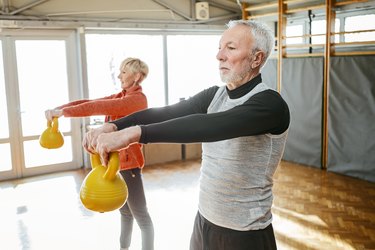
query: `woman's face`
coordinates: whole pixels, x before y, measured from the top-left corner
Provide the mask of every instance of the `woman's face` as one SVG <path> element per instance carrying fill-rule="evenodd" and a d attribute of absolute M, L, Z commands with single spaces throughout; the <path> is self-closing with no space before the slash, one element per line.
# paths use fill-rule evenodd
<path fill-rule="evenodd" d="M 118 78 L 121 82 L 121 88 L 124 90 L 128 89 L 133 86 L 137 84 L 139 79 L 139 73 L 134 73 L 129 69 L 125 66 L 125 67 L 120 68 L 120 72 L 118 76 Z"/>

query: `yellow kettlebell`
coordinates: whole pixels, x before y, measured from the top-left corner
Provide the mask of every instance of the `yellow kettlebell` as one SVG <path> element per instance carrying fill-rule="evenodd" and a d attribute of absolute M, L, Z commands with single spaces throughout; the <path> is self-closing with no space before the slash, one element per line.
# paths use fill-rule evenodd
<path fill-rule="evenodd" d="M 128 196 L 128 188 L 123 178 L 119 172 L 119 152 L 110 152 L 109 158 L 108 167 L 102 166 L 99 154 L 91 154 L 90 157 L 92 168 L 90 172 L 85 178 L 81 186 L 80 193 L 80 198 L 83 204 L 87 209 L 98 212 L 105 212 L 112 211 L 121 207 L 125 204 Z"/>
<path fill-rule="evenodd" d="M 43 133 L 40 135 L 39 142 L 42 147 L 49 149 L 53 149 L 60 148 L 64 143 L 64 139 L 63 134 L 59 131 L 58 126 L 58 118 L 54 116 L 53 121 L 47 121 L 47 129 L 45 129 Z"/>

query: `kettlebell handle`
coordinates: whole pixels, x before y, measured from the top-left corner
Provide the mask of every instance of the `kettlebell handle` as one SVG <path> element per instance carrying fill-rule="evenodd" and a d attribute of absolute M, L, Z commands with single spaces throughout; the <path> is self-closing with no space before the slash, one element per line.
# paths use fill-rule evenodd
<path fill-rule="evenodd" d="M 95 153 L 96 154 L 90 154 L 90 158 L 91 166 L 94 170 L 95 167 L 102 165 L 101 164 L 100 156 L 99 155 Z"/>
<path fill-rule="evenodd" d="M 52 121 L 48 120 L 47 123 L 47 127 L 52 128 L 52 132 L 56 133 L 58 130 L 58 117 L 53 117 L 53 120 Z"/>
<path fill-rule="evenodd" d="M 117 152 L 111 152 L 109 156 L 109 159 L 108 166 L 105 173 L 104 172 L 103 178 L 110 181 L 114 180 L 119 170 L 119 153 Z M 99 154 L 94 153 L 96 154 L 90 154 L 90 159 L 92 167 L 93 168 L 102 165 L 101 163 Z"/>

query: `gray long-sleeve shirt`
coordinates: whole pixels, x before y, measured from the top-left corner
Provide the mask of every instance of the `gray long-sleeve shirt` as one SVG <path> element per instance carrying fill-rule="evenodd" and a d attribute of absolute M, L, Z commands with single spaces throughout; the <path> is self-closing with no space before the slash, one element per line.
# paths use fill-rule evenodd
<path fill-rule="evenodd" d="M 234 90 L 230 91 L 224 87 L 212 87 L 201 92 L 185 101 L 170 106 L 142 111 L 113 122 L 120 129 L 134 125 L 141 125 L 142 133 L 140 143 L 174 142 L 181 143 L 202 142 L 203 151 L 200 184 L 199 211 L 207 219 L 216 225 L 237 230 L 255 230 L 264 228 L 271 223 L 272 187 L 272 177 L 282 156 L 290 120 L 288 106 L 278 93 L 268 88 L 262 83 L 260 75 L 246 84 Z"/>
<path fill-rule="evenodd" d="M 202 144 L 202 162 L 200 179 L 199 208 L 201 215 L 211 222 L 219 226 L 241 231 L 264 229 L 272 222 L 271 208 L 273 200 L 272 190 L 273 182 L 273 175 L 282 157 L 287 136 L 287 130 L 281 134 L 277 135 L 273 135 L 269 133 L 256 135 L 238 137 L 212 142 L 206 142 Z M 208 113 L 212 113 L 223 112 L 241 104 L 253 96 L 269 89 L 265 84 L 261 83 L 245 95 L 236 99 L 230 99 L 224 87 L 221 87 L 217 92 L 208 109 Z"/>

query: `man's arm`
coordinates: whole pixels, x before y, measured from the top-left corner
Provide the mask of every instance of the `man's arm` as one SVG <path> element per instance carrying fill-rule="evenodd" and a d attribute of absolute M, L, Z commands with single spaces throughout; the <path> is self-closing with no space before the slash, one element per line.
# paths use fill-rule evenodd
<path fill-rule="evenodd" d="M 282 134 L 289 126 L 289 110 L 287 105 L 278 93 L 271 90 L 267 90 L 255 95 L 243 104 L 235 107 L 226 111 L 207 114 L 194 114 L 162 122 L 145 125 L 141 125 L 142 132 L 141 134 L 140 143 L 181 143 L 210 142 L 228 139 L 243 136 L 249 136 L 263 134 Z"/>
<path fill-rule="evenodd" d="M 207 113 L 207 109 L 211 102 L 218 88 L 219 87 L 215 86 L 204 90 L 186 100 L 181 101 L 175 104 L 163 107 L 157 108 L 153 108 L 147 109 L 119 119 L 111 122 L 111 123 L 115 124 L 119 131 L 120 130 L 131 126 L 138 125 L 144 125 L 162 122 L 169 120 L 194 114 L 202 114 Z"/>
<path fill-rule="evenodd" d="M 85 150 L 91 153 L 96 153 L 101 152 L 101 156 L 103 163 L 107 163 L 108 150 L 115 150 L 127 147 L 132 143 L 138 142 L 141 135 L 141 131 L 140 127 L 135 125 L 144 124 L 149 124 L 155 122 L 167 120 L 176 117 L 185 116 L 194 113 L 205 113 L 210 103 L 218 88 L 215 86 L 201 92 L 185 101 L 180 102 L 174 105 L 168 106 L 161 108 L 156 108 L 144 110 L 111 122 L 105 124 L 98 128 L 91 130 L 85 134 L 82 144 Z M 108 133 L 107 137 L 102 135 L 100 147 L 98 144 L 99 137 L 104 133 Z M 104 144 L 104 140 L 111 141 L 108 144 Z"/>
<path fill-rule="evenodd" d="M 117 143 L 123 143 L 121 147 L 126 147 L 134 142 L 147 143 L 180 143 L 209 142 L 223 140 L 243 136 L 249 136 L 269 133 L 274 134 L 282 134 L 289 126 L 289 110 L 287 105 L 278 93 L 271 90 L 267 90 L 255 95 L 243 104 L 226 111 L 222 112 L 207 114 L 204 113 L 192 114 L 164 121 L 148 124 L 136 123 L 129 126 L 138 124 L 137 129 L 131 130 L 124 129 L 121 133 L 114 133 L 112 139 L 117 141 L 110 145 L 102 145 L 103 156 L 109 150 L 120 147 Z M 148 110 L 139 112 L 143 114 Z M 174 111 L 171 105 L 171 111 Z M 133 141 L 135 137 L 137 141 Z M 117 123 L 118 119 L 113 124 Z"/>

